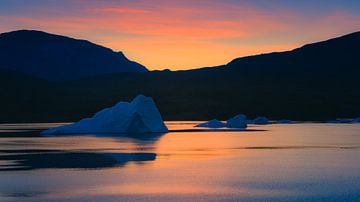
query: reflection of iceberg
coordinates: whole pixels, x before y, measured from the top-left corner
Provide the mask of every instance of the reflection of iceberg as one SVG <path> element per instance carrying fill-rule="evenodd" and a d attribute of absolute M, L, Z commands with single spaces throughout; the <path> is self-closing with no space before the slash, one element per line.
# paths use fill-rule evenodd
<path fill-rule="evenodd" d="M 73 133 L 128 133 L 132 134 L 151 133 L 161 133 L 168 132 L 168 130 L 164 123 L 160 114 L 152 98 L 139 95 L 131 103 L 125 102 L 120 102 L 113 107 L 105 109 L 97 113 L 91 118 L 84 119 L 73 124 L 58 127 L 47 130 L 42 133 L 46 135 L 50 134 Z"/>
<path fill-rule="evenodd" d="M 226 127 L 226 124 L 216 119 L 203 123 L 197 125 L 194 127 L 199 127 L 214 128 L 219 128 Z"/>
<path fill-rule="evenodd" d="M 257 117 L 257 118 L 253 120 L 253 124 L 262 125 L 264 125 L 269 124 L 269 120 L 265 117 Z"/>
<path fill-rule="evenodd" d="M 228 128 L 240 128 L 244 129 L 247 128 L 247 123 L 246 116 L 242 114 L 240 114 L 228 120 L 226 125 L 227 125 Z"/>
<path fill-rule="evenodd" d="M 152 161 L 156 159 L 156 153 L 106 153 L 84 152 L 79 151 L 77 152 L 68 152 L 59 150 L 38 152 L 29 150 L 29 151 L 24 150 L 17 154 L 16 150 L 13 154 L 1 155 L 0 158 L 0 162 L 4 165 L 0 165 L 0 171 L 17 171 L 22 170 L 45 169 L 66 169 L 70 168 L 81 169 L 94 169 L 107 168 L 125 165 L 130 162 L 147 161 Z M 7 165 L 2 162 L 10 162 L 15 162 L 15 164 Z"/>

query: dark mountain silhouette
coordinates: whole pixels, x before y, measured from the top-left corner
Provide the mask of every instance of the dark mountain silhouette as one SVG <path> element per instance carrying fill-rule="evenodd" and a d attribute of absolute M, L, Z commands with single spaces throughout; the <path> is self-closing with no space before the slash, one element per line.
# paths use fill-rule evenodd
<path fill-rule="evenodd" d="M 94 44 L 88 41 L 75 39 L 71 38 L 38 31 L 22 30 L 0 34 L 0 68 L 5 69 L 12 70 L 50 80 L 67 80 L 83 78 L 85 77 L 120 72 L 146 72 L 147 70 L 144 66 L 128 60 L 121 52 L 115 52 L 110 49 Z"/>
<path fill-rule="evenodd" d="M 360 32 L 322 42 L 307 45 L 291 51 L 258 55 L 254 56 L 239 58 L 223 66 L 202 68 L 188 71 L 156 71 L 144 73 L 120 73 L 97 76 L 78 80 L 59 82 L 50 82 L 21 75 L 12 72 L 0 73 L 0 82 L 4 90 L 1 95 L 0 116 L 0 121 L 4 122 L 31 121 L 72 121 L 89 116 L 103 108 L 111 106 L 121 100 L 130 100 L 138 94 L 144 94 L 153 97 L 163 115 L 165 120 L 209 120 L 214 118 L 226 119 L 239 113 L 247 114 L 251 118 L 258 116 L 267 116 L 272 119 L 311 120 L 326 120 L 341 117 L 360 117 L 360 90 L 359 86 L 360 64 Z"/>
<path fill-rule="evenodd" d="M 241 68 L 241 71 L 249 72 L 260 71 L 270 71 L 279 70 L 287 72 L 302 71 L 311 72 L 320 70 L 324 73 L 329 72 L 335 72 L 340 73 L 346 70 L 359 70 L 360 59 L 356 59 L 360 56 L 360 32 L 356 32 L 345 36 L 313 44 L 309 44 L 297 49 L 290 51 L 277 53 L 273 53 L 253 56 L 240 58 L 234 60 L 226 66 L 230 68 Z"/>

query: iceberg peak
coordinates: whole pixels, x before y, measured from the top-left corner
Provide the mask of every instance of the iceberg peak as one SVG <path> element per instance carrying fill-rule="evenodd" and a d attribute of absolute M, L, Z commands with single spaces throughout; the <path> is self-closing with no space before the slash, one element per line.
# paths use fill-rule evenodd
<path fill-rule="evenodd" d="M 131 103 L 141 103 L 142 101 L 149 100 L 151 99 L 152 101 L 152 98 L 144 96 L 145 95 L 140 94 L 136 96 Z"/>
<path fill-rule="evenodd" d="M 247 128 L 247 119 L 246 115 L 242 114 L 239 114 L 232 118 L 227 121 L 227 127 L 230 128 L 243 128 L 243 129 Z"/>

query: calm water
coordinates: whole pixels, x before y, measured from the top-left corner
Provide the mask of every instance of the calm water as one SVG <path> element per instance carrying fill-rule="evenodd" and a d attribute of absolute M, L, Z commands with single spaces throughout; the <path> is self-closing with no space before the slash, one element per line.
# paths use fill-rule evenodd
<path fill-rule="evenodd" d="M 360 124 L 307 124 L 252 126 L 253 131 L 194 131 L 193 126 L 198 122 L 167 122 L 169 129 L 178 131 L 162 135 L 145 138 L 124 138 L 97 135 L 50 137 L 40 137 L 35 129 L 45 129 L 59 124 L 20 124 L 0 125 L 0 201 L 170 201 L 319 201 L 360 201 Z"/>

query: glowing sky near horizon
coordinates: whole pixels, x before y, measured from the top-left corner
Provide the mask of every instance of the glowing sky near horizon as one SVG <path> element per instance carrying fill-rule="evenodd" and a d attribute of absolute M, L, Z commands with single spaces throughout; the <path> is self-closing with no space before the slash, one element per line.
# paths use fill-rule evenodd
<path fill-rule="evenodd" d="M 0 32 L 4 32 L 21 29 L 34 29 L 89 40 L 95 43 L 109 47 L 116 51 L 122 51 L 131 59 L 141 63 L 151 69 L 187 69 L 224 64 L 237 57 L 267 52 L 288 50 L 307 43 L 331 38 L 360 30 L 360 0 L 305 0 L 301 1 L 295 0 L 190 0 L 63 0 L 0 0 Z"/>

